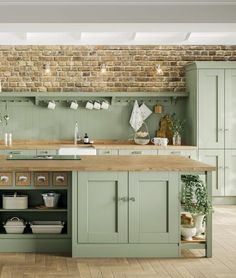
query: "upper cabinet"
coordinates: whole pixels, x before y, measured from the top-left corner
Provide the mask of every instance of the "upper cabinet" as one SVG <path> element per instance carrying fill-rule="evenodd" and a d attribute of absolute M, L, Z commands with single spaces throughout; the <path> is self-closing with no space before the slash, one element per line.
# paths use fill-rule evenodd
<path fill-rule="evenodd" d="M 187 89 L 189 92 L 188 119 L 189 119 L 188 128 L 191 132 L 190 138 L 188 143 L 196 143 L 200 149 L 213 149 L 236 148 L 236 112 L 235 108 L 236 102 L 236 62 L 196 62 L 196 63 L 186 66 Z"/>

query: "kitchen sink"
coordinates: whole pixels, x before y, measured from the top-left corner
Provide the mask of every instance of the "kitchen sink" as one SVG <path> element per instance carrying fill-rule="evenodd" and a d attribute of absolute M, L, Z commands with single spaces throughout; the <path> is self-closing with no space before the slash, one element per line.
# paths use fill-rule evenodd
<path fill-rule="evenodd" d="M 59 149 L 58 152 L 59 155 L 96 155 L 96 149 L 94 147 L 90 146 L 88 147 L 64 147 Z"/>

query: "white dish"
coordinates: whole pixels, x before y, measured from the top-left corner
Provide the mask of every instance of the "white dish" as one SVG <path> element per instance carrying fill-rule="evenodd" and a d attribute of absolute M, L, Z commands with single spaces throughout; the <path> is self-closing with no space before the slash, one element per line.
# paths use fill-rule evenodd
<path fill-rule="evenodd" d="M 64 226 L 64 223 L 61 221 L 32 221 L 30 224 L 31 230 L 32 228 L 32 233 L 37 234 L 60 234 Z"/>

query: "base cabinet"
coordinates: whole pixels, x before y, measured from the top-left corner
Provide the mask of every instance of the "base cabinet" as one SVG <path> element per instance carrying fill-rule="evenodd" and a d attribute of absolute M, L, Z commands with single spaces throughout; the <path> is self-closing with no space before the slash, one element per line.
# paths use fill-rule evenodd
<path fill-rule="evenodd" d="M 216 197 L 224 196 L 229 197 L 236 196 L 236 174 L 235 176 L 236 170 L 236 150 L 199 150 L 199 160 L 208 164 L 216 166 L 216 170 L 212 174 L 212 195 Z"/>
<path fill-rule="evenodd" d="M 78 186 L 73 185 L 73 195 L 72 246 L 72 255 L 84 257 L 103 257 L 110 256 L 131 257 L 153 256 L 160 257 L 179 256 L 179 214 L 180 210 L 179 205 L 179 190 L 178 173 L 126 172 L 78 172 Z"/>

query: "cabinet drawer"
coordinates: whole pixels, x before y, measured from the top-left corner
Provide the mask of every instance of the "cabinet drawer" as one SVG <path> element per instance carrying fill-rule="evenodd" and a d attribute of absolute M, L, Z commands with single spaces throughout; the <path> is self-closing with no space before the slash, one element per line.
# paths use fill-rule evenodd
<path fill-rule="evenodd" d="M 30 186 L 31 180 L 31 178 L 29 177 L 31 177 L 29 172 L 16 172 L 15 182 L 16 186 Z"/>
<path fill-rule="evenodd" d="M 53 149 L 47 150 L 43 149 L 45 150 L 38 150 L 36 151 L 37 155 L 55 155 L 59 152 L 58 151 L 54 149 L 52 150 Z"/>
<path fill-rule="evenodd" d="M 118 155 L 118 150 L 110 149 L 98 149 L 97 151 L 97 155 Z"/>
<path fill-rule="evenodd" d="M 0 186 L 10 186 L 14 185 L 12 183 L 12 173 L 10 172 L 0 172 Z"/>
<path fill-rule="evenodd" d="M 49 173 L 45 172 L 36 172 L 38 173 L 34 173 L 34 182 L 35 186 L 49 186 Z"/>
<path fill-rule="evenodd" d="M 197 150 L 185 150 L 171 149 L 173 150 L 160 149 L 159 151 L 158 149 L 158 154 L 161 155 L 178 155 L 188 157 L 193 159 L 197 159 Z"/>
<path fill-rule="evenodd" d="M 157 155 L 157 150 L 138 150 L 135 149 L 131 150 L 119 150 L 119 155 Z"/>
<path fill-rule="evenodd" d="M 66 172 L 53 172 L 53 186 L 68 186 L 68 173 Z"/>
<path fill-rule="evenodd" d="M 10 155 L 36 155 L 36 150 L 5 150 L 5 154 Z"/>

